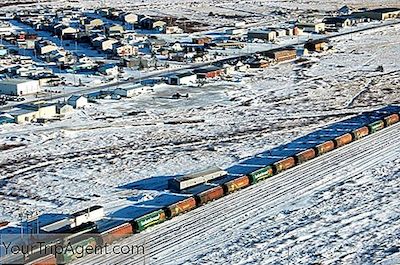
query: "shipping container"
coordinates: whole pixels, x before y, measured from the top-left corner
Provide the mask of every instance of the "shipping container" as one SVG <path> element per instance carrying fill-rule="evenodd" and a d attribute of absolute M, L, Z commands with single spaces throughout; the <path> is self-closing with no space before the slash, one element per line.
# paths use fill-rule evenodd
<path fill-rule="evenodd" d="M 385 124 L 387 126 L 389 126 L 398 122 L 399 122 L 400 118 L 400 116 L 397 114 L 393 114 L 384 118 Z"/>
<path fill-rule="evenodd" d="M 201 205 L 211 201 L 215 200 L 224 196 L 224 192 L 222 187 L 221 186 L 217 186 L 202 192 L 196 195 L 196 199 L 197 205 Z"/>
<path fill-rule="evenodd" d="M 133 234 L 134 230 L 132 224 L 131 224 L 127 222 L 112 228 L 100 233 L 100 239 L 99 244 L 103 245 L 107 244 L 111 244 L 116 241 L 123 238 L 127 237 Z"/>
<path fill-rule="evenodd" d="M 34 261 L 32 261 L 28 263 L 25 264 L 30 265 L 57 265 L 57 261 L 55 255 L 51 254 L 50 254 L 46 256 L 38 259 Z"/>
<path fill-rule="evenodd" d="M 144 215 L 133 220 L 133 223 L 135 231 L 139 232 L 144 230 L 150 227 L 163 222 L 166 220 L 166 216 L 164 210 L 158 210 Z"/>
<path fill-rule="evenodd" d="M 366 126 L 359 128 L 353 131 L 354 139 L 357 140 L 362 138 L 368 135 L 369 133 L 369 128 Z"/>
<path fill-rule="evenodd" d="M 249 178 L 250 178 L 252 184 L 256 183 L 272 176 L 273 176 L 273 168 L 272 166 L 268 166 L 261 169 L 255 171 L 249 174 Z"/>
<path fill-rule="evenodd" d="M 274 165 L 276 173 L 279 173 L 294 166 L 295 166 L 296 163 L 294 158 L 293 157 L 289 157 L 274 163 Z"/>
<path fill-rule="evenodd" d="M 189 211 L 195 208 L 196 208 L 196 201 L 194 197 L 190 197 L 183 200 L 168 206 L 164 209 L 164 210 L 166 214 L 167 218 L 172 218 L 178 215 Z"/>
<path fill-rule="evenodd" d="M 226 194 L 228 194 L 234 192 L 238 190 L 246 187 L 250 185 L 250 181 L 248 176 L 243 176 L 227 182 L 223 184 L 223 187 Z"/>
<path fill-rule="evenodd" d="M 317 155 L 321 155 L 330 151 L 334 149 L 335 148 L 335 144 L 334 141 L 330 140 L 316 146 L 315 148 Z"/>
<path fill-rule="evenodd" d="M 95 250 L 96 245 L 96 241 L 94 237 L 90 237 L 81 240 L 75 243 L 69 242 L 68 242 L 64 244 L 62 249 L 61 254 L 56 253 L 57 264 L 66 264 L 71 262 L 86 255 L 86 254 L 91 252 Z"/>
<path fill-rule="evenodd" d="M 316 154 L 315 150 L 311 148 L 301 152 L 295 155 L 295 159 L 297 164 L 303 163 L 314 158 L 315 158 Z"/>
<path fill-rule="evenodd" d="M 374 122 L 368 125 L 370 132 L 373 133 L 383 129 L 384 127 L 385 129 L 385 124 L 383 120 L 379 120 L 379 121 Z"/>
<path fill-rule="evenodd" d="M 334 139 L 336 146 L 336 147 L 340 147 L 350 143 L 353 141 L 353 135 L 349 133 L 347 133 L 345 134 L 340 136 Z"/>

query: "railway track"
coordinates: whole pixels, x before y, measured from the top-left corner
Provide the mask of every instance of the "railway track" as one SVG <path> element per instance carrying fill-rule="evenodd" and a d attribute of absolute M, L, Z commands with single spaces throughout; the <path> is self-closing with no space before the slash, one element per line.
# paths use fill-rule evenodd
<path fill-rule="evenodd" d="M 372 168 L 381 161 L 389 160 L 398 157 L 399 144 L 394 144 L 400 136 L 400 123 L 388 128 L 317 158 L 273 177 L 268 180 L 225 197 L 158 226 L 143 233 L 137 234 L 122 241 L 118 244 L 135 244 L 146 241 L 146 249 L 145 264 L 176 264 L 183 261 L 198 251 L 204 250 L 201 237 L 216 234 L 222 228 L 236 227 L 250 224 L 246 218 L 247 212 L 265 211 L 269 208 L 275 206 L 281 202 L 289 200 L 327 182 L 333 183 L 342 181 L 350 175 L 356 175 L 367 169 Z M 144 256 L 120 256 L 114 255 L 100 256 L 89 256 L 74 263 L 79 264 L 144 264 Z M 214 245 L 207 244 L 207 248 L 212 249 Z"/>

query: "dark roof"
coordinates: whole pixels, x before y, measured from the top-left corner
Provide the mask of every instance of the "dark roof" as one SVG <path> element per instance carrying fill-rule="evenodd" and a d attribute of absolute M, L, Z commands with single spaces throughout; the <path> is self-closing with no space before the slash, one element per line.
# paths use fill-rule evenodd
<path fill-rule="evenodd" d="M 383 13 L 387 13 L 392 12 L 400 11 L 400 9 L 398 8 L 378 8 L 376 9 L 368 10 L 367 12 Z"/>
<path fill-rule="evenodd" d="M 349 18 L 345 17 L 326 17 L 328 18 L 324 18 L 323 21 L 323 22 L 328 24 L 333 23 L 342 23 L 344 22 Z"/>
<path fill-rule="evenodd" d="M 221 70 L 221 68 L 216 66 L 206 66 L 208 67 L 204 67 L 197 69 L 194 70 L 195 73 L 207 73 Z"/>

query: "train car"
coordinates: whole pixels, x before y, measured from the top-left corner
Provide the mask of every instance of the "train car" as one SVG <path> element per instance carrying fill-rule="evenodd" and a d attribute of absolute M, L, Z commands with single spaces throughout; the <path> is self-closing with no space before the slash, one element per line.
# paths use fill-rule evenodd
<path fill-rule="evenodd" d="M 83 237 L 78 240 L 74 241 L 64 242 L 63 246 L 62 251 L 57 252 L 56 255 L 57 264 L 66 264 L 78 259 L 84 256 L 89 252 L 84 250 L 86 249 L 90 249 L 94 251 L 95 248 L 97 243 L 95 238 L 93 237 Z"/>
<path fill-rule="evenodd" d="M 196 208 L 196 201 L 194 197 L 190 197 L 183 200 L 168 206 L 164 209 L 164 210 L 168 219 L 172 218 L 180 214 L 187 212 Z"/>
<path fill-rule="evenodd" d="M 139 217 L 135 218 L 132 223 L 135 230 L 135 232 L 140 232 L 150 227 L 163 222 L 166 220 L 166 215 L 164 211 L 165 210 L 160 209 L 149 213 Z"/>
<path fill-rule="evenodd" d="M 374 133 L 385 128 L 385 124 L 383 120 L 379 120 L 379 121 L 374 122 L 368 125 L 368 127 L 370 131 L 370 133 Z"/>
<path fill-rule="evenodd" d="M 347 133 L 335 138 L 334 140 L 336 148 L 339 147 L 346 145 L 352 142 L 353 140 L 353 135 L 349 133 Z"/>
<path fill-rule="evenodd" d="M 394 124 L 398 122 L 399 122 L 400 118 L 399 114 L 395 114 L 397 113 L 390 115 L 384 118 L 385 126 L 389 126 Z"/>
<path fill-rule="evenodd" d="M 43 257 L 42 257 L 30 262 L 26 263 L 26 265 L 57 265 L 57 261 L 55 255 L 51 254 L 48 255 Z"/>
<path fill-rule="evenodd" d="M 116 241 L 129 236 L 133 234 L 134 233 L 134 229 L 131 223 L 127 222 L 124 222 L 114 227 L 112 227 L 103 231 L 99 231 L 99 235 L 98 244 L 103 246 L 107 244 L 109 245 Z"/>
<path fill-rule="evenodd" d="M 220 198 L 224 196 L 224 191 L 222 187 L 223 186 L 217 186 L 207 190 L 200 193 L 195 196 L 196 200 L 198 206 L 205 204 L 209 202 Z"/>
<path fill-rule="evenodd" d="M 312 148 L 305 150 L 295 155 L 296 164 L 300 164 L 310 160 L 316 157 L 316 151 Z"/>
<path fill-rule="evenodd" d="M 250 184 L 250 180 L 248 176 L 242 176 L 235 179 L 229 181 L 223 184 L 222 186 L 226 194 L 232 193 L 238 190 L 249 186 Z"/>
<path fill-rule="evenodd" d="M 369 128 L 366 126 L 353 130 L 353 133 L 352 131 L 355 140 L 358 140 L 368 135 L 369 133 Z"/>
<path fill-rule="evenodd" d="M 279 173 L 285 170 L 295 166 L 296 165 L 296 161 L 295 161 L 294 157 L 289 157 L 284 159 L 283 159 L 273 164 L 275 168 L 275 172 L 278 173 Z"/>
<path fill-rule="evenodd" d="M 327 141 L 318 145 L 315 147 L 316 155 L 321 155 L 333 150 L 334 148 L 335 150 L 335 142 L 331 140 L 330 140 L 328 141 Z"/>
<path fill-rule="evenodd" d="M 272 176 L 273 176 L 274 172 L 273 168 L 272 166 L 268 166 L 266 167 L 265 167 L 250 173 L 249 176 L 249 177 L 251 184 L 255 184 L 256 183 Z"/>

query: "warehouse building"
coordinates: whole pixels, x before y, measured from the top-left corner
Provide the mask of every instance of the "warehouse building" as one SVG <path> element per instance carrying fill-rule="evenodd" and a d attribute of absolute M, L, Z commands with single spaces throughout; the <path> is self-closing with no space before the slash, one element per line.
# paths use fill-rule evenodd
<path fill-rule="evenodd" d="M 0 94 L 10 95 L 15 96 L 24 96 L 26 95 L 39 93 L 41 90 L 41 88 L 38 80 L 18 79 L 7 79 L 9 80 L 4 80 L 0 81 Z"/>
<path fill-rule="evenodd" d="M 196 83 L 197 79 L 197 75 L 194 73 L 190 71 L 188 71 L 186 72 L 178 73 L 174 75 L 169 76 L 168 80 L 168 84 L 173 85 L 186 85 Z"/>

